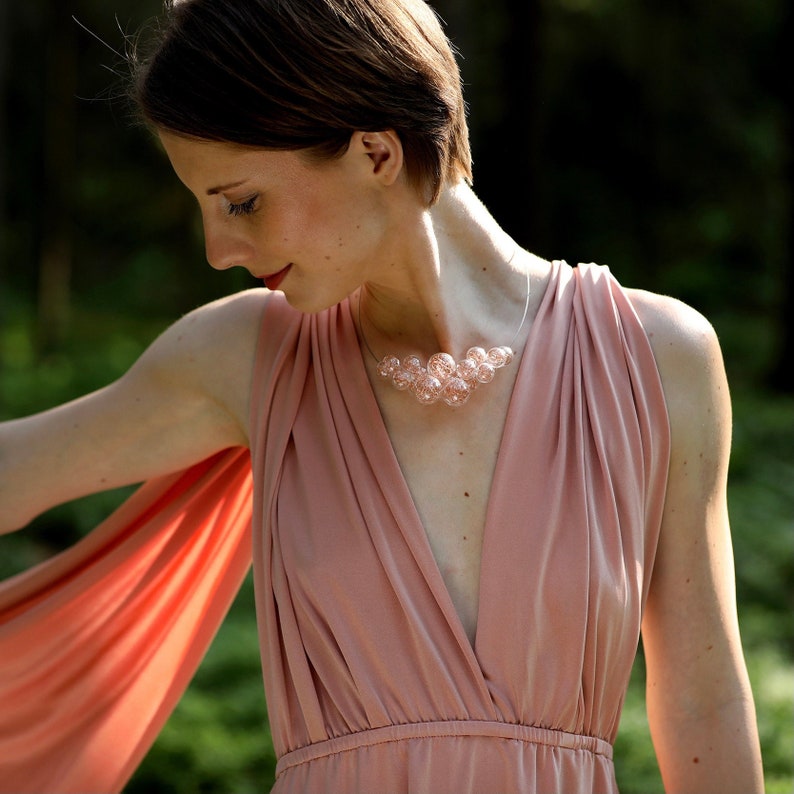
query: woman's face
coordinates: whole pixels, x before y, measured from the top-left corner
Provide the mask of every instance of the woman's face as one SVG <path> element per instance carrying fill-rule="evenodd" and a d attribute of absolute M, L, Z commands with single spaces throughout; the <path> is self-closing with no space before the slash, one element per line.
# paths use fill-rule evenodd
<path fill-rule="evenodd" d="M 337 303 L 360 286 L 371 274 L 376 262 L 387 253 L 390 238 L 396 238 L 389 220 L 395 213 L 389 211 L 377 162 L 355 134 L 349 151 L 340 158 L 322 163 L 313 162 L 300 152 L 260 150 L 223 143 L 198 141 L 163 132 L 159 136 L 177 175 L 197 199 L 202 214 L 207 260 L 216 269 L 242 265 L 271 289 L 282 289 L 291 305 L 305 312 L 318 311 Z"/>

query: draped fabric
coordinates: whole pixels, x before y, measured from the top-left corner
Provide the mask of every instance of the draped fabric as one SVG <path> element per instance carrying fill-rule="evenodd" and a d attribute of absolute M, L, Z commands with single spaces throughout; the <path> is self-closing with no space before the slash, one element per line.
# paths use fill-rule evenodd
<path fill-rule="evenodd" d="M 209 645 L 250 566 L 251 477 L 248 450 L 234 448 L 185 471 L 147 483 L 98 528 L 72 548 L 34 568 L 0 584 L 0 791 L 10 794 L 36 793 L 106 794 L 122 790 L 177 703 Z"/>
<path fill-rule="evenodd" d="M 615 792 L 612 746 L 636 646 L 659 531 L 669 453 L 669 430 L 661 385 L 650 346 L 629 299 L 605 268 L 556 263 L 520 362 L 492 485 L 484 534 L 476 637 L 470 643 L 436 564 L 367 378 L 348 301 L 316 315 L 297 314 L 278 293 L 263 293 L 265 308 L 251 400 L 251 451 L 229 450 L 188 470 L 147 484 L 84 541 L 50 561 L 0 585 L 0 792 L 108 792 L 121 790 L 187 685 L 251 563 L 251 518 L 258 626 L 268 707 L 278 762 L 275 792 L 558 792 Z"/>
<path fill-rule="evenodd" d="M 585 265 L 574 270 L 558 261 L 523 352 L 494 475 L 483 540 L 477 632 L 471 645 L 441 576 L 368 382 L 348 302 L 316 315 L 299 315 L 274 295 L 266 309 L 252 401 L 252 459 L 256 488 L 254 508 L 254 569 L 266 690 L 278 765 L 275 792 L 557 792 L 566 794 L 616 791 L 611 749 L 637 644 L 661 518 L 669 454 L 669 431 L 661 383 L 649 343 L 627 296 L 605 268 Z"/>

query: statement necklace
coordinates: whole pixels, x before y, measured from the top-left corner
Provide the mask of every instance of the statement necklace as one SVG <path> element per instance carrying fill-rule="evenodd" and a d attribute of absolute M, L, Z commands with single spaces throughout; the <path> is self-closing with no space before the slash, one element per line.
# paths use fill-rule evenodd
<path fill-rule="evenodd" d="M 361 300 L 359 295 L 358 310 L 358 323 L 364 345 L 377 364 L 377 374 L 398 390 L 411 392 L 420 403 L 428 405 L 441 401 L 452 407 L 463 406 L 477 387 L 492 382 L 497 370 L 509 364 L 514 358 L 513 344 L 523 328 L 527 316 L 530 299 L 530 276 L 527 268 L 527 286 L 525 306 L 520 324 L 509 345 L 492 347 L 488 350 L 478 346 L 469 348 L 464 358 L 458 362 L 448 353 L 440 352 L 431 356 L 425 366 L 419 356 L 412 354 L 401 359 L 392 353 L 379 359 L 372 350 L 366 338 L 361 318 Z"/>

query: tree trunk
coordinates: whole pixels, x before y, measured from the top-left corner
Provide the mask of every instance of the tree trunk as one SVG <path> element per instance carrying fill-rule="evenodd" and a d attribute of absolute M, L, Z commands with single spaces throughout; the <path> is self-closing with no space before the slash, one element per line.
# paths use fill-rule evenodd
<path fill-rule="evenodd" d="M 6 198 L 8 191 L 7 179 L 8 147 L 7 137 L 8 75 L 10 32 L 10 3 L 0 2 L 0 291 L 5 283 L 5 268 L 8 257 L 7 238 L 7 223 L 8 225 Z M 3 304 L 0 300 L 0 309 Z"/>
<path fill-rule="evenodd" d="M 498 102 L 500 113 L 484 131 L 480 145 L 475 153 L 476 177 L 479 192 L 498 220 L 520 245 L 532 248 L 535 241 L 538 213 L 539 124 L 538 109 L 538 93 L 540 74 L 542 18 L 540 0 L 500 0 L 502 15 L 501 33 L 490 53 L 490 71 L 498 77 L 492 89 L 499 94 L 492 101 Z"/>
<path fill-rule="evenodd" d="M 74 111 L 77 59 L 75 32 L 68 5 L 59 0 L 50 0 L 48 11 L 48 45 L 46 52 L 47 88 L 44 99 L 46 103 L 44 138 L 44 186 L 42 216 L 44 220 L 39 268 L 38 299 L 38 340 L 40 352 L 44 353 L 61 345 L 67 331 L 70 309 L 70 286 L 72 266 L 72 187 L 75 175 L 75 115 Z"/>
<path fill-rule="evenodd" d="M 776 390 L 794 394 L 794 313 L 791 308 L 794 304 L 794 87 L 790 75 L 790 68 L 794 65 L 791 44 L 794 33 L 794 8 L 791 3 L 786 3 L 783 22 L 779 29 L 777 52 L 776 74 L 779 80 L 778 87 L 786 125 L 785 134 L 787 147 L 786 178 L 788 193 L 787 222 L 784 226 L 787 238 L 784 245 L 783 289 L 779 306 L 779 326 L 781 330 L 781 341 L 776 361 L 770 376 L 770 383 Z"/>
<path fill-rule="evenodd" d="M 540 0 L 434 0 L 433 5 L 447 23 L 447 33 L 461 52 L 460 64 L 465 86 L 464 95 L 472 110 L 470 121 L 476 191 L 500 223 L 522 245 L 531 247 L 536 212 L 538 133 L 537 101 L 541 34 Z M 505 190 L 505 185 L 515 185 L 514 190 Z"/>
<path fill-rule="evenodd" d="M 505 112 L 503 118 L 503 132 L 508 143 L 509 155 L 504 162 L 509 165 L 511 176 L 504 184 L 514 183 L 518 189 L 511 195 L 506 196 L 503 212 L 505 226 L 522 246 L 531 247 L 538 233 L 539 197 L 539 124 L 542 36 L 542 12 L 540 0 L 506 0 L 508 24 L 503 53 L 505 66 Z"/>

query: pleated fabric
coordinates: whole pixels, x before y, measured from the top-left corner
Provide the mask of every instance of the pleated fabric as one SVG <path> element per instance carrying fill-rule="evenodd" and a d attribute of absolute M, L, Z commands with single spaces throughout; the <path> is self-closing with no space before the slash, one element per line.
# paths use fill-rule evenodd
<path fill-rule="evenodd" d="M 9 794 L 105 794 L 122 790 L 186 688 L 250 567 L 251 476 L 248 450 L 229 450 L 183 472 L 147 483 L 90 535 L 69 550 L 24 573 L 0 583 L 0 791 Z"/>
<path fill-rule="evenodd" d="M 278 766 L 274 792 L 554 792 L 568 794 L 616 791 L 611 751 L 637 643 L 660 526 L 669 457 L 669 427 L 659 375 L 648 340 L 628 297 L 604 267 L 556 263 L 522 356 L 492 484 L 483 542 L 477 632 L 470 644 L 439 571 L 368 382 L 348 301 L 317 315 L 300 315 L 274 294 L 266 307 L 252 398 L 252 460 L 255 483 L 253 522 L 254 573 L 266 692 Z"/>
<path fill-rule="evenodd" d="M 476 638 L 470 644 L 442 579 L 367 380 L 348 301 L 316 315 L 299 315 L 278 294 L 263 292 L 264 315 L 251 402 L 252 449 L 224 452 L 188 470 L 147 484 L 84 541 L 53 559 L 0 585 L 0 792 L 120 792 L 186 687 L 246 573 L 253 553 L 258 623 L 268 708 L 278 763 L 274 792 L 576 793 L 616 792 L 611 749 L 633 660 L 657 542 L 669 455 L 669 430 L 661 385 L 649 343 L 627 296 L 605 268 L 556 263 L 520 362 L 492 485 L 484 535 Z"/>

